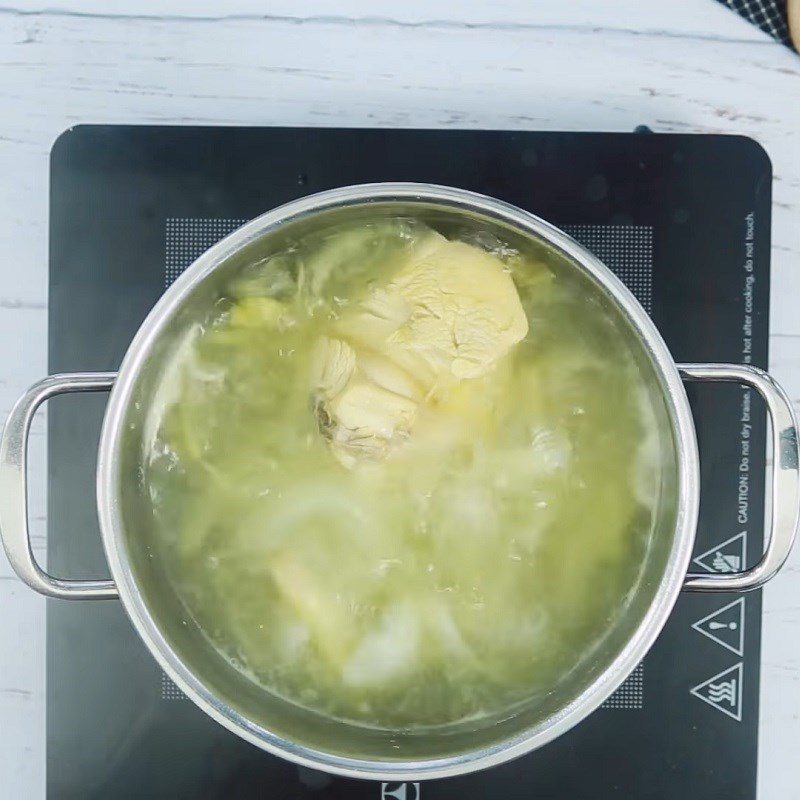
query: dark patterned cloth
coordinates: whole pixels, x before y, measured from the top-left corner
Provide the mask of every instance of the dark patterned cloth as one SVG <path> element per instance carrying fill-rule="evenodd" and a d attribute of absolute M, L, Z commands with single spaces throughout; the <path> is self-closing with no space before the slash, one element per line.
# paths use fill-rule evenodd
<path fill-rule="evenodd" d="M 789 34 L 787 21 L 786 0 L 718 0 L 723 4 L 735 11 L 743 17 L 779 41 L 791 47 L 792 45 Z"/>

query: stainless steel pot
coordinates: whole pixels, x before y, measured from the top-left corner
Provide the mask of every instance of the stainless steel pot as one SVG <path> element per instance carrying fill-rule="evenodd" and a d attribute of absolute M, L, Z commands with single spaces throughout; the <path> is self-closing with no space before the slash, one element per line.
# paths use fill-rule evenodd
<path fill-rule="evenodd" d="M 230 730 L 259 747 L 309 767 L 361 778 L 416 780 L 463 774 L 500 763 L 539 747 L 569 729 L 600 705 L 639 663 L 662 628 L 681 590 L 716 592 L 744 591 L 760 587 L 776 573 L 788 555 L 797 529 L 800 504 L 797 426 L 788 397 L 769 375 L 752 366 L 717 364 L 675 364 L 658 331 L 630 292 L 599 260 L 555 227 L 522 210 L 490 198 L 455 189 L 421 184 L 379 184 L 342 188 L 292 202 L 253 220 L 201 255 L 166 292 L 139 329 L 117 373 L 53 375 L 32 386 L 11 411 L 0 442 L 0 531 L 10 562 L 21 579 L 41 594 L 61 599 L 120 599 L 143 641 L 172 680 L 203 710 Z M 365 208 L 373 212 L 412 213 L 499 230 L 504 237 L 532 239 L 553 258 L 568 263 L 599 288 L 629 333 L 662 404 L 665 427 L 675 454 L 675 474 L 671 476 L 661 522 L 642 563 L 640 579 L 623 616 L 615 622 L 590 661 L 566 676 L 550 697 L 491 725 L 463 724 L 433 733 L 385 731 L 343 723 L 299 708 L 256 687 L 217 655 L 184 611 L 149 551 L 145 534 L 146 505 L 138 495 L 135 468 L 146 410 L 162 374 L 162 369 L 190 309 L 213 301 L 216 286 L 227 271 L 244 265 L 270 240 Z M 754 388 L 765 399 L 771 423 L 772 473 L 770 518 L 764 554 L 757 565 L 736 574 L 687 575 L 697 524 L 699 497 L 699 463 L 694 424 L 683 385 L 683 380 L 735 382 Z M 59 393 L 110 390 L 100 443 L 97 474 L 97 505 L 104 547 L 112 580 L 70 580 L 51 577 L 33 560 L 26 516 L 26 447 L 31 418 L 39 405 Z"/>

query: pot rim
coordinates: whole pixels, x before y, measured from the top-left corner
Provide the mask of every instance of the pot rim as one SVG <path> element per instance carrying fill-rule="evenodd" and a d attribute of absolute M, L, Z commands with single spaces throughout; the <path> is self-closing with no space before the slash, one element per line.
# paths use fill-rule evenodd
<path fill-rule="evenodd" d="M 431 184 L 398 182 L 353 185 L 321 192 L 285 204 L 250 221 L 204 252 L 166 291 L 145 319 L 127 350 L 107 406 L 100 439 L 96 484 L 99 521 L 105 554 L 122 603 L 137 632 L 167 675 L 193 702 L 224 727 L 262 749 L 306 767 L 349 777 L 396 781 L 432 779 L 460 775 L 501 764 L 548 743 L 584 719 L 617 689 L 649 650 L 671 612 L 687 572 L 694 542 L 699 506 L 699 460 L 694 424 L 683 383 L 671 354 L 651 319 L 625 285 L 596 257 L 556 227 L 534 215 L 505 202 L 470 191 Z M 366 202 L 415 201 L 480 213 L 539 237 L 581 266 L 606 289 L 639 336 L 662 383 L 675 444 L 677 467 L 677 508 L 675 534 L 666 566 L 653 600 L 632 637 L 614 659 L 582 693 L 560 711 L 515 736 L 483 748 L 428 760 L 368 760 L 342 756 L 301 745 L 286 739 L 253 722 L 214 695 L 175 652 L 151 616 L 134 577 L 126 547 L 117 489 L 120 485 L 119 450 L 126 413 L 137 378 L 158 336 L 195 286 L 240 249 L 278 227 L 318 212 Z"/>

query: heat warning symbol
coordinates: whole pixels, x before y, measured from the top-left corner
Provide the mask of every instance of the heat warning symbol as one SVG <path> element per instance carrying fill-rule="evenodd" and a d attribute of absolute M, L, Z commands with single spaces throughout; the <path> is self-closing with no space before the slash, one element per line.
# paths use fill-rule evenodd
<path fill-rule="evenodd" d="M 735 573 L 743 571 L 746 559 L 746 548 L 747 538 L 746 531 L 742 531 L 694 558 L 692 561 L 708 572 L 713 573 Z"/>
<path fill-rule="evenodd" d="M 704 702 L 739 722 L 742 718 L 742 688 L 743 666 L 740 662 L 735 665 L 719 673 L 691 689 L 690 693 Z"/>

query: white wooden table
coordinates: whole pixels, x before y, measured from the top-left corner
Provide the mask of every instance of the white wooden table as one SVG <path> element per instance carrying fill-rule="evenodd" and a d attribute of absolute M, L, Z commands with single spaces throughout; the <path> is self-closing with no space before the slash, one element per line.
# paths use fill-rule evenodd
<path fill-rule="evenodd" d="M 657 131 L 741 133 L 759 139 L 773 159 L 774 175 L 770 368 L 800 403 L 800 59 L 711 0 L 546 0 L 542 1 L 368 0 L 243 0 L 178 2 L 174 0 L 49 0 L 40 6 L 25 2 L 0 8 L 0 415 L 3 419 L 19 391 L 46 372 L 48 163 L 50 144 L 63 129 L 80 122 L 209 124 L 381 126 L 628 131 L 642 123 Z M 0 554 L 0 797 L 29 800 L 45 797 L 44 601 L 18 582 Z M 800 799 L 800 551 L 798 547 L 789 566 L 765 591 L 759 773 L 759 796 L 768 800 Z M 32 509 L 37 555 L 45 557 L 43 420 L 37 420 L 33 469 L 38 476 Z"/>

